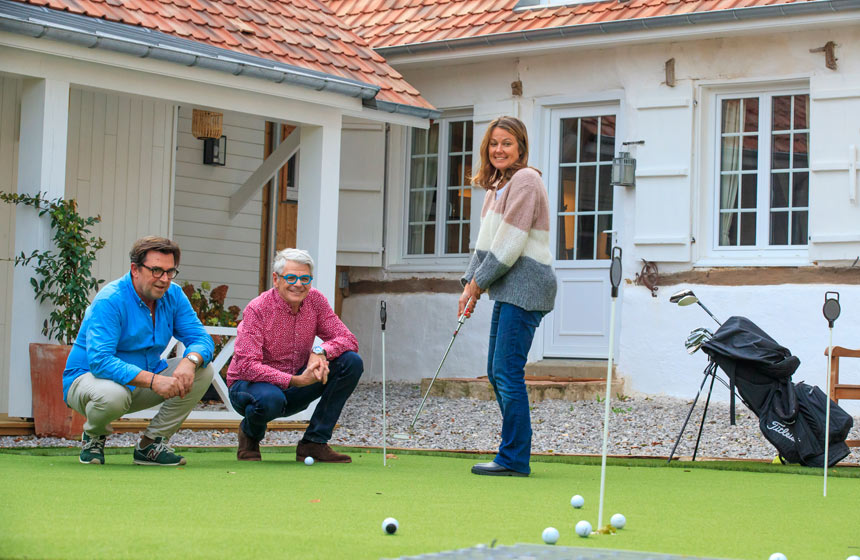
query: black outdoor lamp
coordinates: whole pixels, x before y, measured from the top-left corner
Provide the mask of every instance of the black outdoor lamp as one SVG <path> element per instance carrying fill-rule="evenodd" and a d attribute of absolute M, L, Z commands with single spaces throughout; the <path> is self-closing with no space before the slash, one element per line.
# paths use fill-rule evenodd
<path fill-rule="evenodd" d="M 223 135 L 218 138 L 204 138 L 203 155 L 203 163 L 209 165 L 217 165 L 224 166 L 226 163 L 227 147 L 227 141 L 226 136 Z"/>

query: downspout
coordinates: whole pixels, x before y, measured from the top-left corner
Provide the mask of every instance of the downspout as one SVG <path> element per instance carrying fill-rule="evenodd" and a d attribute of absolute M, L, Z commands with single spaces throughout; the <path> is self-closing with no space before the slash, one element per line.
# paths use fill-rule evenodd
<path fill-rule="evenodd" d="M 386 253 L 387 227 L 388 188 L 389 176 L 389 158 L 390 124 L 385 122 L 384 157 L 383 180 L 383 203 L 382 226 L 382 266 L 385 266 Z"/>

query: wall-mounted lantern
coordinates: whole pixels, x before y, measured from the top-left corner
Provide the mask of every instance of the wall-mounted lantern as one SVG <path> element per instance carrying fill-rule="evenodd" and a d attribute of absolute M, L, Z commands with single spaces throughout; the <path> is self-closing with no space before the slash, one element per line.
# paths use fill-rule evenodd
<path fill-rule="evenodd" d="M 610 184 L 615 185 L 629 187 L 635 186 L 635 178 L 636 162 L 635 158 L 631 157 L 629 152 L 619 152 L 618 157 L 614 158 L 612 163 Z"/>
<path fill-rule="evenodd" d="M 222 135 L 223 125 L 223 113 L 193 109 L 192 114 L 192 133 L 195 137 L 204 141 L 203 152 L 203 163 L 209 165 L 220 165 L 222 166 L 226 164 L 226 136 Z"/>
<path fill-rule="evenodd" d="M 209 165 L 218 165 L 223 166 L 226 164 L 227 144 L 226 136 L 222 135 L 220 138 L 205 138 L 203 148 L 203 163 Z"/>

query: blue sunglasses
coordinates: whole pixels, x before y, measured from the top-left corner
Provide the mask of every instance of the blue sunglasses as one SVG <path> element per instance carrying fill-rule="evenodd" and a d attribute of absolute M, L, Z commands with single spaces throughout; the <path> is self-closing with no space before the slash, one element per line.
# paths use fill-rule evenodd
<path fill-rule="evenodd" d="M 281 276 L 288 284 L 292 285 L 296 284 L 297 281 L 304 285 L 310 284 L 314 277 L 310 275 L 302 275 L 300 276 L 292 274 L 287 275 L 283 275 Z"/>

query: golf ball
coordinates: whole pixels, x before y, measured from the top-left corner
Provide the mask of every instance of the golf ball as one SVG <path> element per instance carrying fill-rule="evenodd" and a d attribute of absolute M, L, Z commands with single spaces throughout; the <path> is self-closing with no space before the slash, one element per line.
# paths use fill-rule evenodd
<path fill-rule="evenodd" d="M 575 527 L 576 533 L 581 537 L 586 538 L 590 535 L 592 531 L 592 527 L 590 523 L 586 520 L 582 520 L 577 523 Z"/>
<path fill-rule="evenodd" d="M 626 524 L 626 520 L 625 516 L 619 513 L 617 513 L 611 516 L 610 522 L 611 526 L 617 529 L 623 529 Z"/>
<path fill-rule="evenodd" d="M 309 456 L 305 458 L 304 463 L 307 465 L 313 465 L 314 463 L 314 459 L 311 457 Z"/>
<path fill-rule="evenodd" d="M 583 507 L 584 503 L 584 498 L 580 495 L 574 495 L 571 499 L 570 501 L 571 505 L 575 508 L 579 508 Z"/>
<path fill-rule="evenodd" d="M 394 518 L 390 517 L 385 519 L 382 523 L 382 528 L 385 533 L 390 535 L 395 533 L 399 527 L 399 522 Z"/>
<path fill-rule="evenodd" d="M 786 556 L 783 553 L 777 552 L 774 553 L 769 556 L 769 560 L 787 560 Z"/>
<path fill-rule="evenodd" d="M 851 556 L 846 559 L 847 560 L 860 560 L 860 556 L 854 555 Z"/>
<path fill-rule="evenodd" d="M 549 527 L 544 529 L 542 533 L 542 538 L 545 543 L 550 545 L 554 545 L 558 541 L 559 537 L 559 533 L 557 529 L 553 527 Z"/>

